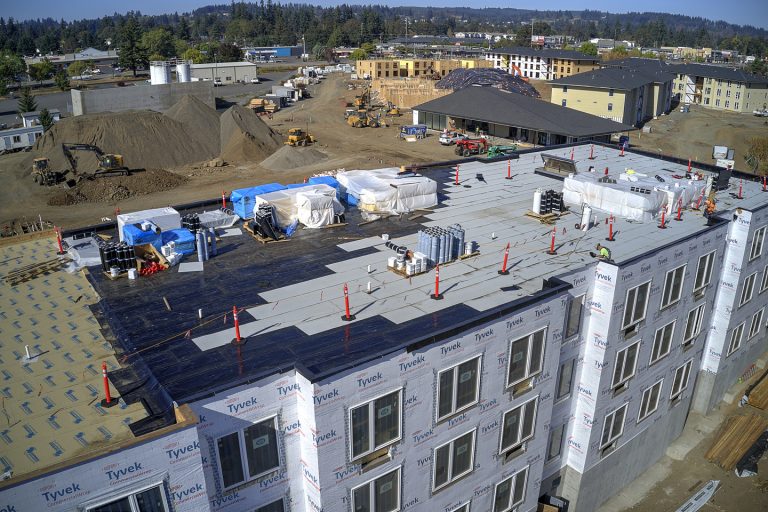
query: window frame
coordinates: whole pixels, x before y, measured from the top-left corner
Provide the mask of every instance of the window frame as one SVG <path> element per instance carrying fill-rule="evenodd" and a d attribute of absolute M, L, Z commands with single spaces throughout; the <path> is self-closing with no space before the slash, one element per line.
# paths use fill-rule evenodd
<path fill-rule="evenodd" d="M 768 265 L 766 265 L 763 272 L 763 277 L 762 275 L 760 290 L 759 288 L 758 294 L 760 294 L 766 291 L 768 291 Z"/>
<path fill-rule="evenodd" d="M 572 358 L 567 360 L 559 366 L 555 392 L 555 404 L 570 397 L 573 388 L 576 358 Z M 562 393 L 561 392 L 564 370 L 569 365 L 570 376 L 569 374 L 568 380 L 567 391 Z"/>
<path fill-rule="evenodd" d="M 393 473 L 397 473 L 397 479 L 396 479 L 398 487 L 397 494 L 397 505 L 392 511 L 393 512 L 401 510 L 402 500 L 402 465 L 400 465 L 391 471 L 388 471 L 359 485 L 352 488 L 350 492 L 351 494 L 351 498 L 352 510 L 355 510 L 355 491 L 363 487 L 368 486 L 369 488 L 369 496 L 371 505 L 370 512 L 391 512 L 389 511 L 377 511 L 375 508 L 375 482 L 378 480 L 389 476 Z"/>
<path fill-rule="evenodd" d="M 433 448 L 433 463 L 432 490 L 433 494 L 449 486 L 474 471 L 474 463 L 477 434 L 477 428 L 473 429 L 455 437 L 447 442 Z M 468 434 L 471 434 L 471 442 L 469 466 L 468 469 L 456 475 L 453 474 L 453 463 L 454 443 Z M 438 451 L 448 445 L 447 480 L 439 485 L 435 481 L 437 474 L 436 470 L 438 459 Z"/>
<path fill-rule="evenodd" d="M 453 416 L 478 404 L 480 399 L 480 392 L 482 368 L 482 353 L 464 360 L 446 369 L 438 371 L 437 376 L 437 392 L 435 412 L 436 423 L 439 423 Z M 474 360 L 477 360 L 476 373 L 475 396 L 473 401 L 459 408 L 456 407 L 457 403 L 458 387 L 457 373 L 460 366 Z M 440 417 L 440 404 L 441 376 L 449 371 L 453 371 L 453 375 L 451 404 L 451 411 Z"/>
<path fill-rule="evenodd" d="M 629 380 L 636 375 L 639 351 L 640 340 L 639 340 L 616 352 L 616 358 L 612 375 L 611 387 L 614 391 L 624 386 Z M 630 371 L 626 372 L 627 355 L 631 349 L 634 349 L 634 355 L 632 363 L 632 367 Z M 616 375 L 620 359 L 622 354 L 623 354 L 621 378 L 616 383 Z"/>
<path fill-rule="evenodd" d="M 637 424 L 646 419 L 658 410 L 658 408 L 662 392 L 664 379 L 661 378 L 646 389 L 643 392 L 641 396 L 640 407 L 638 413 Z M 657 387 L 655 399 L 652 409 L 650 405 L 653 395 L 653 389 Z M 643 407 L 645 403 L 645 414 L 643 414 Z M 648 396 L 648 400 L 646 402 L 646 396 Z"/>
<path fill-rule="evenodd" d="M 140 512 L 134 496 L 140 494 L 154 488 L 159 487 L 162 498 L 163 512 L 171 512 L 165 479 L 151 479 L 145 483 L 137 485 L 135 488 L 129 488 L 115 494 L 108 496 L 103 496 L 82 504 L 81 506 L 84 512 L 93 512 L 98 508 L 123 499 L 128 497 L 130 506 L 133 512 Z"/>
<path fill-rule="evenodd" d="M 615 443 L 623 434 L 625 429 L 626 418 L 629 402 L 626 402 L 611 412 L 606 414 L 601 432 L 599 449 L 603 450 Z M 618 434 L 613 433 L 613 426 L 615 422 L 615 415 L 621 411 L 622 415 L 622 420 L 620 426 L 620 430 Z M 611 433 L 607 441 L 603 441 L 606 427 L 610 423 Z"/>
<path fill-rule="evenodd" d="M 278 470 L 282 466 L 281 457 L 281 452 L 278 435 L 279 427 L 278 415 L 276 414 L 252 422 L 247 426 L 239 429 L 216 437 L 214 441 L 218 474 L 221 479 L 222 486 L 224 490 L 232 489 L 262 477 Z M 248 466 L 248 457 L 247 446 L 245 438 L 245 430 L 267 421 L 272 421 L 273 423 L 275 446 L 277 453 L 277 465 L 269 469 L 251 476 Z M 243 471 L 243 480 L 227 486 L 225 486 L 219 446 L 219 440 L 230 436 L 237 433 L 238 439 L 238 444 L 241 467 Z"/>
<path fill-rule="evenodd" d="M 747 340 L 751 339 L 758 335 L 762 326 L 765 308 L 761 308 L 761 309 L 753 314 L 750 323 L 750 328 L 747 336 Z"/>
<path fill-rule="evenodd" d="M 550 428 L 550 434 L 548 437 L 548 443 L 545 458 L 545 462 L 550 462 L 562 456 L 562 452 L 565 436 L 567 423 L 563 423 L 554 428 Z M 560 439 L 557 445 L 557 453 L 552 454 L 552 449 L 555 445 L 554 440 L 554 433 L 560 430 Z"/>
<path fill-rule="evenodd" d="M 544 327 L 528 334 L 508 341 L 508 349 L 507 351 L 508 359 L 506 375 L 506 390 L 539 374 L 543 371 L 544 358 L 545 360 L 547 335 L 548 327 Z M 524 377 L 514 381 L 510 381 L 511 377 L 512 359 L 512 352 L 514 344 L 526 338 L 528 339 L 528 347 L 526 351 L 527 356 L 525 373 Z M 535 335 L 540 332 L 543 332 L 542 339 L 542 344 L 539 365 L 539 369 L 531 374 L 532 358 L 533 351 L 531 349 Z"/>
<path fill-rule="evenodd" d="M 768 226 L 763 226 L 755 230 L 753 235 L 750 247 L 749 259 L 747 260 L 750 262 L 760 257 L 762 253 L 764 247 L 765 237 Z M 757 241 L 759 237 L 759 245 L 755 246 Z"/>
<path fill-rule="evenodd" d="M 741 346 L 743 340 L 744 330 L 746 325 L 746 321 L 744 321 L 731 330 L 726 356 L 728 357 L 737 351 Z"/>
<path fill-rule="evenodd" d="M 706 305 L 705 303 L 701 303 L 689 311 L 686 317 L 686 326 L 684 332 L 684 337 L 682 345 L 686 345 L 693 342 L 693 341 L 701 332 L 703 324 L 704 310 Z M 687 339 L 686 336 L 692 313 L 695 313 L 694 320 L 696 327 Z M 700 313 L 696 312 L 700 311 Z"/>
<path fill-rule="evenodd" d="M 513 510 L 520 505 L 525 502 L 525 498 L 527 490 L 528 476 L 530 471 L 530 466 L 526 466 L 526 467 L 501 480 L 501 481 L 494 485 L 493 504 L 492 512 L 508 512 Z M 508 503 L 503 509 L 496 509 L 496 505 L 498 488 L 510 480 L 510 491 Z M 519 501 L 514 501 L 515 490 L 517 486 L 517 480 L 519 475 L 524 473 L 524 480 L 522 490 L 522 496 Z"/>
<path fill-rule="evenodd" d="M 690 377 L 691 367 L 692 369 L 693 357 L 674 370 L 672 381 L 672 386 L 670 394 L 670 400 L 677 400 L 687 388 Z M 682 369 L 685 379 L 681 379 L 679 389 L 675 392 L 675 382 L 678 374 Z"/>
<path fill-rule="evenodd" d="M 676 319 L 660 327 L 655 331 L 651 349 L 650 359 L 649 360 L 649 366 L 651 366 L 659 361 L 671 353 L 672 343 L 676 328 L 677 319 Z M 669 333 L 666 351 L 662 353 L 660 347 L 657 351 L 657 342 L 659 345 L 663 342 L 663 338 L 659 340 L 659 333 L 666 330 L 671 325 L 671 330 Z M 657 352 L 657 356 L 654 360 L 654 353 Z"/>
<path fill-rule="evenodd" d="M 528 441 L 535 437 L 536 423 L 538 408 L 538 401 L 539 397 L 538 395 L 506 411 L 502 414 L 502 418 L 499 441 L 499 455 L 503 455 L 522 446 Z M 506 416 L 510 414 L 519 409 L 520 418 L 518 422 L 517 432 L 514 441 L 506 446 L 504 444 Z M 523 414 L 527 411 L 526 405 L 533 403 L 533 410 L 531 424 L 531 430 L 530 434 L 525 436 L 523 431 L 525 423 Z"/>
<path fill-rule="evenodd" d="M 685 283 L 685 271 L 687 267 L 687 264 L 683 264 L 666 272 L 664 282 L 659 310 L 663 310 L 676 304 L 681 300 L 683 292 L 683 287 Z M 673 297 L 674 289 L 678 271 L 679 273 L 679 288 L 678 286 L 676 297 Z M 667 297 L 668 293 L 667 287 L 668 285 L 672 288 L 669 291 L 669 297 Z"/>
<path fill-rule="evenodd" d="M 449 512 L 470 512 L 471 506 L 471 500 L 465 502 L 450 510 Z"/>
<path fill-rule="evenodd" d="M 694 286 L 693 293 L 695 294 L 705 289 L 711 282 L 713 271 L 713 265 L 717 250 L 714 250 L 699 257 L 697 267 L 696 274 L 694 278 Z M 703 281 L 697 288 L 696 283 L 698 279 L 699 271 L 703 261 L 706 264 Z"/>
<path fill-rule="evenodd" d="M 268 507 L 275 505 L 276 503 L 280 503 L 282 508 L 280 512 L 286 512 L 285 504 L 285 500 L 282 497 L 278 499 L 270 502 L 264 505 L 258 507 L 252 512 L 259 512 L 265 510 L 267 506 Z"/>
<path fill-rule="evenodd" d="M 648 303 L 650 298 L 651 279 L 647 281 L 627 290 L 624 303 L 624 312 L 622 320 L 622 330 L 627 330 L 639 324 L 647 318 Z M 629 301 L 629 296 L 631 292 L 635 291 L 635 295 L 633 300 L 632 317 L 634 317 L 637 309 L 637 290 L 647 285 L 647 289 L 643 309 L 643 313 L 641 317 L 633 321 L 630 317 L 630 322 L 627 324 L 627 317 Z"/>
<path fill-rule="evenodd" d="M 740 297 L 739 308 L 749 303 L 752 299 L 754 295 L 754 286 L 757 279 L 758 270 L 745 278 L 744 283 Z M 747 298 L 747 290 L 749 293 Z"/>
<path fill-rule="evenodd" d="M 580 333 L 585 301 L 586 299 L 586 293 L 578 296 L 573 297 L 569 302 L 564 331 L 564 340 L 572 339 Z M 575 332 L 570 333 L 571 331 L 571 317 L 572 309 L 576 303 L 578 303 L 579 311 L 575 327 Z"/>
<path fill-rule="evenodd" d="M 356 461 L 375 452 L 400 441 L 403 435 L 403 428 L 402 424 L 403 414 L 403 387 L 399 387 L 394 390 L 379 394 L 365 401 L 350 407 L 347 412 L 347 416 L 349 427 L 349 453 L 350 461 Z M 398 394 L 398 417 L 397 421 L 398 429 L 398 436 L 380 445 L 375 445 L 375 414 L 371 405 L 380 399 L 396 393 Z M 363 406 L 368 406 L 369 410 L 369 415 L 368 419 L 369 425 L 369 449 L 356 455 L 353 453 L 354 447 L 353 430 L 352 411 Z"/>

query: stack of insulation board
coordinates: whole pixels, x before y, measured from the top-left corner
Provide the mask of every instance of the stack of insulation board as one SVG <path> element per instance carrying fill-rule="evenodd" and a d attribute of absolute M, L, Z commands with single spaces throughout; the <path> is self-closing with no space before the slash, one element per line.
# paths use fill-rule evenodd
<path fill-rule="evenodd" d="M 749 393 L 748 397 L 749 399 L 749 405 L 762 410 L 768 409 L 768 374 L 766 374 L 761 379 Z"/>
<path fill-rule="evenodd" d="M 712 446 L 705 455 L 706 459 L 716 464 L 726 471 L 732 470 L 768 427 L 768 420 L 752 414 L 744 416 L 734 416 L 728 419 L 724 426 L 716 437 Z"/>

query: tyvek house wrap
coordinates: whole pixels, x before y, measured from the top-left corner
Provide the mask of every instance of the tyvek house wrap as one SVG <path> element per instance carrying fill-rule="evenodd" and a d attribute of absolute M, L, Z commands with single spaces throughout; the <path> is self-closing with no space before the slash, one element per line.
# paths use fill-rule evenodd
<path fill-rule="evenodd" d="M 200 512 L 209 510 L 202 464 L 200 445 L 196 429 L 191 427 L 127 449 L 114 452 L 98 459 L 71 467 L 0 491 L 0 503 L 5 511 L 32 512 L 44 511 L 59 512 L 79 510 L 113 501 L 125 496 L 161 484 L 169 509 L 178 512 Z"/>

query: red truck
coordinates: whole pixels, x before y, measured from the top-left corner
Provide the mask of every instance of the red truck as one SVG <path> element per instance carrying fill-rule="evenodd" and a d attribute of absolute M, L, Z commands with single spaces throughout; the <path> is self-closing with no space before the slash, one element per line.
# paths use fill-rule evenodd
<path fill-rule="evenodd" d="M 479 154 L 487 152 L 488 146 L 488 141 L 484 138 L 477 139 L 467 139 L 456 141 L 455 154 L 460 155 L 467 156 Z"/>

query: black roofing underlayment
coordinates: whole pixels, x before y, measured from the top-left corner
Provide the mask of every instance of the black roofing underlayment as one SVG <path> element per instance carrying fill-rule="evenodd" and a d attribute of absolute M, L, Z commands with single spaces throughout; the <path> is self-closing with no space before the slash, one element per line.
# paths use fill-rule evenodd
<path fill-rule="evenodd" d="M 508 91 L 535 98 L 540 98 L 540 95 L 534 87 L 520 78 L 512 75 L 500 69 L 488 68 L 470 69 L 460 68 L 452 71 L 447 75 L 435 84 L 435 88 L 458 90 L 477 85 L 489 86 Z"/>

